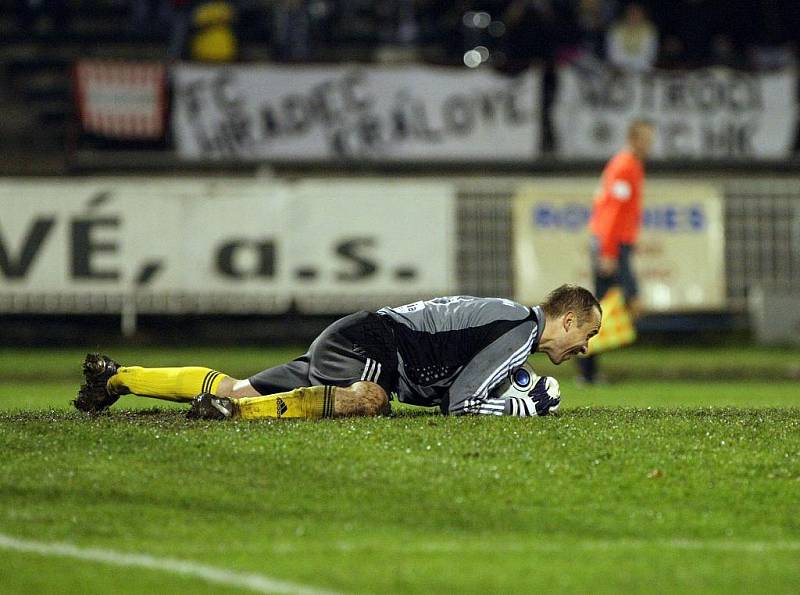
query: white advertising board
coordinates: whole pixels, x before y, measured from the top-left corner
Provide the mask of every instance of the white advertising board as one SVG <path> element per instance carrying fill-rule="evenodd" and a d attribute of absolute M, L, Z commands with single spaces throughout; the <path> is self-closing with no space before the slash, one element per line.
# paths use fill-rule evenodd
<path fill-rule="evenodd" d="M 676 181 L 651 181 L 646 184 L 643 225 L 632 264 L 639 280 L 640 297 L 645 310 L 656 312 L 724 309 L 725 303 L 724 246 L 722 195 L 714 186 Z M 515 196 L 513 209 L 515 276 L 515 296 L 524 303 L 539 303 L 550 290 L 563 283 L 577 283 L 594 290 L 590 269 L 590 235 L 587 227 L 596 180 L 545 180 L 521 187 Z"/>
<path fill-rule="evenodd" d="M 453 292 L 455 286 L 454 189 L 447 183 L 328 180 L 291 185 L 269 179 L 133 180 L 100 178 L 81 181 L 3 181 L 0 191 L 0 311 L 119 311 L 121 301 L 134 299 L 140 312 L 283 312 L 294 302 L 307 312 L 331 312 Z"/>

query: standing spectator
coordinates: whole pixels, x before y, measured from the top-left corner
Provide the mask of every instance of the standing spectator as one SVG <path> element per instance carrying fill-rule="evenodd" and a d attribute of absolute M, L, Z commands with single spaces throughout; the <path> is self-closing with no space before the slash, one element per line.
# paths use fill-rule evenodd
<path fill-rule="evenodd" d="M 191 17 L 193 4 L 193 0 L 165 0 L 166 11 L 165 12 L 169 30 L 169 37 L 167 55 L 169 60 L 181 60 L 187 56 L 187 45 L 191 23 Z"/>
<path fill-rule="evenodd" d="M 557 44 L 557 15 L 550 0 L 512 0 L 501 17 L 501 21 L 505 23 L 507 30 L 505 38 L 506 46 L 506 53 L 510 70 L 522 70 L 526 68 L 532 63 L 539 63 L 552 64 L 554 57 L 554 51 Z"/>
<path fill-rule="evenodd" d="M 378 62 L 409 62 L 414 60 L 418 57 L 417 46 L 420 34 L 420 28 L 417 17 L 415 0 L 393 0 L 375 3 L 377 34 L 379 45 L 375 53 L 375 57 Z"/>
<path fill-rule="evenodd" d="M 134 39 L 167 39 L 166 57 L 170 61 L 176 61 L 189 57 L 188 44 L 194 0 L 129 0 L 130 13 L 128 26 L 130 34 Z"/>
<path fill-rule="evenodd" d="M 500 18 L 508 30 L 504 38 L 506 60 L 503 69 L 510 74 L 526 70 L 531 64 L 543 66 L 540 103 L 541 107 L 541 149 L 545 154 L 555 150 L 555 137 L 551 117 L 552 106 L 555 100 L 557 85 L 557 79 L 555 67 L 555 52 L 559 35 L 559 25 L 558 14 L 551 0 L 512 0 Z"/>
<path fill-rule="evenodd" d="M 708 60 L 708 65 L 713 66 L 723 66 L 731 68 L 743 68 L 744 62 L 736 48 L 732 39 L 727 35 L 721 33 L 713 36 L 711 43 L 710 56 Z"/>
<path fill-rule="evenodd" d="M 753 21 L 754 28 L 749 49 L 749 57 L 752 67 L 759 70 L 778 70 L 787 68 L 794 65 L 794 48 L 791 42 L 797 33 L 791 30 L 792 19 L 796 19 L 797 7 L 795 2 L 791 7 L 787 3 L 776 0 L 755 2 L 758 7 L 757 16 Z"/>
<path fill-rule="evenodd" d="M 605 48 L 606 34 L 613 16 L 613 3 L 609 0 L 578 0 L 577 2 L 560 5 L 562 15 L 561 40 L 557 58 L 557 63 L 571 63 L 594 69 L 605 57 Z"/>
<path fill-rule="evenodd" d="M 156 34 L 161 35 L 164 31 L 164 22 L 167 18 L 162 14 L 166 12 L 165 3 L 160 0 L 130 0 L 129 5 L 130 12 L 128 25 L 130 32 L 134 39 L 145 38 Z"/>
<path fill-rule="evenodd" d="M 235 7 L 231 3 L 221 0 L 212 0 L 197 5 L 193 11 L 192 16 L 193 31 L 191 41 L 191 58 L 196 61 L 211 62 L 232 62 L 238 57 L 238 41 L 234 28 L 236 17 Z"/>
<path fill-rule="evenodd" d="M 650 152 L 655 136 L 654 124 L 645 120 L 635 120 L 629 125 L 626 146 L 610 160 L 603 171 L 598 191 L 594 198 L 594 203 L 589 225 L 592 236 L 591 260 L 596 295 L 600 300 L 612 286 L 620 286 L 629 312 L 635 321 L 641 309 L 638 300 L 638 285 L 631 264 L 631 259 L 641 226 L 644 176 L 644 161 Z M 590 356 L 579 360 L 580 377 L 587 385 L 598 381 L 597 369 L 597 356 Z"/>
<path fill-rule="evenodd" d="M 605 36 L 611 20 L 612 10 L 610 10 L 611 3 L 607 0 L 579 0 L 577 8 L 576 21 L 580 32 L 581 46 L 588 56 L 599 59 L 604 58 L 606 53 L 605 42 Z"/>
<path fill-rule="evenodd" d="M 71 10 L 70 4 L 65 0 L 16 0 L 16 18 L 19 26 L 24 32 L 37 36 L 58 35 L 64 33 L 68 28 Z"/>
<path fill-rule="evenodd" d="M 309 0 L 277 0 L 273 5 L 272 57 L 277 61 L 284 62 L 305 62 L 312 61 L 318 58 L 318 40 L 316 34 L 318 22 L 327 18 L 330 7 L 325 1 L 313 2 Z"/>
<path fill-rule="evenodd" d="M 607 48 L 608 60 L 613 66 L 627 71 L 640 72 L 650 70 L 654 65 L 658 52 L 658 33 L 654 25 L 648 18 L 642 6 L 632 2 L 625 8 L 622 18 L 613 25 L 607 36 Z"/>
<path fill-rule="evenodd" d="M 660 51 L 659 66 L 670 68 L 692 68 L 705 66 L 710 58 L 712 37 L 718 32 L 721 19 L 720 0 L 675 0 L 669 3 L 650 2 L 649 16 L 657 25 L 660 36 Z"/>

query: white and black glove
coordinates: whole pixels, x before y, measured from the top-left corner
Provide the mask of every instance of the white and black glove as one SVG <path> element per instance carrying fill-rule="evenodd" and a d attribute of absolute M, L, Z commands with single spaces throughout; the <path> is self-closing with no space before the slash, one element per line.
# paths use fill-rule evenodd
<path fill-rule="evenodd" d="M 559 409 L 561 397 L 559 383 L 555 378 L 547 376 L 541 376 L 527 396 L 534 402 L 537 416 L 544 416 L 550 413 L 556 413 Z"/>

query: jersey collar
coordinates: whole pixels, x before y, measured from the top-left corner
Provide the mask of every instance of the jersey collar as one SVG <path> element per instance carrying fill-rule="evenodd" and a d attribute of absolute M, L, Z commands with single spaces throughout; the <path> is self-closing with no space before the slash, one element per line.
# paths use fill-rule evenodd
<path fill-rule="evenodd" d="M 537 348 L 543 332 L 544 330 L 546 318 L 542 308 L 539 306 L 535 306 L 531 308 L 532 316 L 536 322 L 536 326 L 534 330 L 535 338 L 531 349 L 531 353 L 535 352 Z"/>

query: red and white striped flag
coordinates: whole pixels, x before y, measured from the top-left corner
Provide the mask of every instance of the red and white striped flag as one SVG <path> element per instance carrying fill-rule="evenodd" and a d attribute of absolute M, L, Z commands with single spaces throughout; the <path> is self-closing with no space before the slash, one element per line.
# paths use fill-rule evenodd
<path fill-rule="evenodd" d="M 155 63 L 91 60 L 81 60 L 75 65 L 74 78 L 77 107 L 82 128 L 86 132 L 116 139 L 145 140 L 155 140 L 163 137 L 165 130 L 166 100 L 166 69 L 163 64 Z"/>

